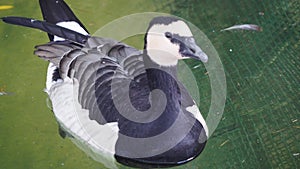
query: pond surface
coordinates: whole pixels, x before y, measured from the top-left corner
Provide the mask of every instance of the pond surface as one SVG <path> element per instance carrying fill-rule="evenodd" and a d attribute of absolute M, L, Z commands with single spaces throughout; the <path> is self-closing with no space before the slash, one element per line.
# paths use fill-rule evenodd
<path fill-rule="evenodd" d="M 300 2 L 296 0 L 285 1 L 259 0 L 206 0 L 202 1 L 192 0 L 161 1 L 157 0 L 148 1 L 126 0 L 93 0 L 77 1 L 65 0 L 92 33 L 108 22 L 123 16 L 139 12 L 162 12 L 174 14 L 190 21 L 203 31 L 208 37 L 218 52 L 226 73 L 227 89 L 227 96 L 226 105 L 222 120 L 210 139 L 203 153 L 194 161 L 178 168 L 300 168 L 300 116 L 299 112 L 300 104 L 299 98 L 300 68 L 299 50 L 300 42 Z M 62 139 L 58 133 L 58 127 L 52 112 L 47 106 L 47 96 L 44 92 L 47 63 L 32 54 L 35 45 L 46 43 L 48 39 L 47 35 L 39 31 L 0 23 L 0 92 L 4 94 L 0 96 L 0 169 L 52 169 L 62 168 L 69 169 L 79 168 L 98 169 L 106 167 L 88 157 L 68 139 Z M 0 5 L 12 5 L 11 9 L 0 8 L 0 17 L 9 15 L 24 16 L 41 19 L 40 9 L 37 1 L 10 0 L 1 0 Z M 210 91 L 206 69 L 201 66 L 193 70 L 201 87 L 200 91 L 201 111 L 206 115 L 210 105 Z M 257 24 L 263 28 L 263 32 L 243 31 L 236 31 L 220 32 L 220 30 L 230 26 L 245 23 Z M 137 42 L 143 41 L 141 36 L 139 40 L 132 40 L 132 44 L 140 47 Z M 192 61 L 185 61 L 192 68 L 198 64 Z"/>

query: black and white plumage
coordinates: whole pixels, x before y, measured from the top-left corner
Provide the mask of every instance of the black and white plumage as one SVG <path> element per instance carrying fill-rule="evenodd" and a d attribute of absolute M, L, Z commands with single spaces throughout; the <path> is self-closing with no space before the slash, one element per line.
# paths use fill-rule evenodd
<path fill-rule="evenodd" d="M 50 62 L 47 73 L 46 90 L 52 102 L 53 111 L 60 127 L 60 135 L 69 137 L 81 148 L 97 160 L 112 168 L 116 167 L 113 162 L 117 161 L 123 164 L 136 167 L 166 167 L 179 165 L 190 161 L 199 155 L 205 146 L 208 135 L 208 130 L 206 124 L 195 103 L 185 88 L 177 78 L 177 63 L 179 59 L 192 58 L 206 62 L 208 58 L 197 45 L 189 28 L 183 21 L 172 17 L 157 17 L 150 22 L 145 37 L 145 47 L 142 52 L 123 43 L 110 39 L 90 36 L 87 30 L 63 0 L 40 0 L 40 4 L 45 21 L 41 21 L 18 17 L 5 17 L 1 19 L 5 22 L 39 29 L 48 33 L 50 42 L 46 44 L 36 46 L 35 54 Z"/>

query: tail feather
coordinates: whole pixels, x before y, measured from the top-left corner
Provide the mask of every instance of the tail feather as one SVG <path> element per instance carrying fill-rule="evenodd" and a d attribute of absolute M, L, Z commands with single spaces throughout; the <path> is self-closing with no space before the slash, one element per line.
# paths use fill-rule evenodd
<path fill-rule="evenodd" d="M 50 23 L 43 21 L 36 20 L 28 18 L 20 17 L 16 17 L 10 16 L 12 17 L 6 17 L 0 18 L 5 22 L 11 24 L 17 25 L 34 28 L 37 29 L 44 31 L 52 35 L 53 35 L 81 44 L 85 44 L 89 37 L 88 35 L 84 35 L 75 31 L 69 29 Z"/>
<path fill-rule="evenodd" d="M 61 23 L 64 22 L 71 22 L 71 24 L 59 24 L 59 25 L 64 27 L 81 33 L 87 35 L 88 33 L 88 31 L 81 22 L 75 15 L 67 4 L 62 0 L 39 0 L 40 6 L 43 16 L 44 20 L 50 23 L 55 24 Z M 48 34 L 49 38 L 51 41 L 55 40 L 53 35 L 52 34 Z M 77 28 L 78 30 L 78 31 L 71 28 L 74 28 L 74 22 L 78 24 Z"/>

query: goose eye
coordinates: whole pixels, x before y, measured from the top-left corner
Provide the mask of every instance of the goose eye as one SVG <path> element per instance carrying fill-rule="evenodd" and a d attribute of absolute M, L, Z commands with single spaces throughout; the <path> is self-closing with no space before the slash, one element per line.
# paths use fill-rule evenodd
<path fill-rule="evenodd" d="M 166 32 L 165 35 L 167 38 L 172 38 L 172 34 L 170 32 Z"/>

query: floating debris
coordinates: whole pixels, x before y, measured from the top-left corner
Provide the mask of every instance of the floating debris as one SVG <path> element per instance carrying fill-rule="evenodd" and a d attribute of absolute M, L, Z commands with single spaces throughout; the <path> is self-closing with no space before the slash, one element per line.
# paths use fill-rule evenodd
<path fill-rule="evenodd" d="M 4 87 L 0 87 L 0 96 L 7 95 L 12 95 L 14 93 L 8 92 L 5 91 L 5 85 Z"/>
<path fill-rule="evenodd" d="M 11 9 L 14 7 L 11 5 L 0 5 L 0 10 L 4 10 Z"/>
<path fill-rule="evenodd" d="M 272 131 L 272 134 L 278 133 L 283 131 L 287 128 L 284 128 L 280 129 L 276 131 Z"/>
<path fill-rule="evenodd" d="M 197 65 L 192 68 L 195 69 L 201 66 L 201 64 Z"/>
<path fill-rule="evenodd" d="M 293 153 L 293 156 L 299 156 L 300 154 L 300 153 Z"/>
<path fill-rule="evenodd" d="M 224 141 L 221 145 L 220 143 L 220 147 L 224 146 L 225 144 L 229 142 L 228 138 L 226 141 Z"/>
<path fill-rule="evenodd" d="M 0 96 L 7 95 L 13 95 L 15 93 L 9 92 L 0 91 Z"/>
<path fill-rule="evenodd" d="M 298 121 L 298 120 L 299 119 L 295 119 L 291 121 L 294 123 Z"/>
<path fill-rule="evenodd" d="M 262 11 L 258 13 L 260 16 L 264 16 L 264 11 L 263 13 Z"/>
<path fill-rule="evenodd" d="M 243 24 L 241 25 L 236 25 L 220 30 L 222 31 L 237 30 L 248 30 L 257 31 L 261 31 L 263 30 L 260 26 L 252 24 Z"/>

